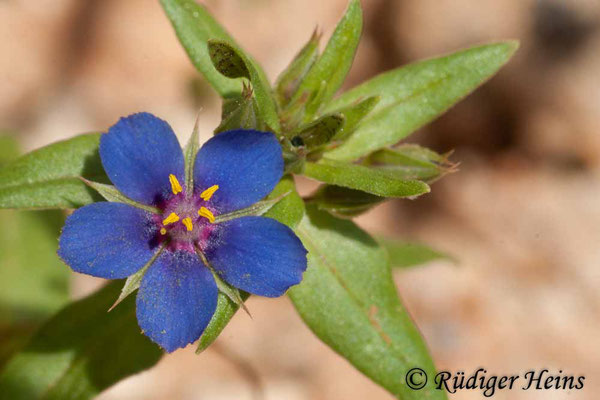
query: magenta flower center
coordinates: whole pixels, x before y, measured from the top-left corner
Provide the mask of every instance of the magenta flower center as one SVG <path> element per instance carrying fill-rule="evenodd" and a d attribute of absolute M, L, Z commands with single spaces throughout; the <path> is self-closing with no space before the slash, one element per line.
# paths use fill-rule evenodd
<path fill-rule="evenodd" d="M 200 193 L 194 193 L 186 194 L 175 175 L 171 174 L 169 178 L 173 195 L 158 207 L 163 212 L 155 216 L 154 221 L 158 228 L 160 243 L 164 243 L 172 250 L 186 250 L 195 253 L 195 247 L 203 249 L 214 227 L 215 218 L 214 209 L 209 203 L 211 197 L 219 188 L 218 184 L 211 186 Z"/>

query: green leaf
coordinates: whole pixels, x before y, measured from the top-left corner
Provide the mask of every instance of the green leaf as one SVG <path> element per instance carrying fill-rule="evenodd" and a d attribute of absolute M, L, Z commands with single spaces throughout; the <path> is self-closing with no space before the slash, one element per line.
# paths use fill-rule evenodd
<path fill-rule="evenodd" d="M 18 144 L 11 136 L 5 135 L 0 131 L 0 167 L 1 167 L 10 161 L 18 157 L 19 153 L 20 153 Z"/>
<path fill-rule="evenodd" d="M 272 129 L 276 132 L 280 132 L 281 129 L 275 101 L 271 92 L 271 88 L 265 74 L 259 66 L 237 46 L 229 41 L 211 39 L 208 42 L 209 51 L 212 59 L 215 66 L 222 65 L 222 71 L 232 75 L 241 74 L 249 79 L 252 84 L 253 91 L 260 118 Z M 245 66 L 245 70 L 241 70 L 239 66 L 240 64 Z"/>
<path fill-rule="evenodd" d="M 162 351 L 140 332 L 135 315 L 135 299 L 131 297 L 127 299 L 111 313 L 106 312 L 119 293 L 123 281 L 115 281 L 90 296 L 69 305 L 57 314 L 40 329 L 25 348 L 10 360 L 0 376 L 0 400 L 34 400 L 38 399 L 75 400 L 90 399 L 100 392 L 123 378 L 139 372 L 156 364 L 162 355 Z"/>
<path fill-rule="evenodd" d="M 63 141 L 55 143 L 34 151 L 11 162 L 0 169 L 0 208 L 39 209 L 64 208 L 76 208 L 100 199 L 98 195 L 80 180 L 80 176 L 97 181 L 107 181 L 98 153 L 99 134 L 85 134 Z"/>
<path fill-rule="evenodd" d="M 210 268 L 217 285 L 219 292 L 224 294 L 239 307 L 243 307 L 244 310 L 250 315 L 248 310 L 244 304 L 246 297 L 242 298 L 242 291 L 230 285 L 226 282 L 222 280 L 219 274 L 211 266 Z M 209 264 L 205 262 L 205 265 L 211 265 Z M 205 258 L 202 259 L 205 261 Z"/>
<path fill-rule="evenodd" d="M 326 157 L 339 160 L 354 160 L 373 151 L 396 143 L 444 112 L 496 73 L 500 67 L 506 63 L 518 48 L 518 42 L 510 41 L 476 47 L 454 53 L 450 55 L 420 62 L 384 73 L 352 89 L 330 103 L 324 112 L 332 112 L 351 104 L 358 99 L 373 96 L 380 96 L 381 100 L 370 114 L 359 126 L 346 143 L 327 153 Z"/>
<path fill-rule="evenodd" d="M 429 149 L 413 144 L 408 144 L 392 148 L 387 148 L 379 150 L 371 154 L 363 160 L 362 164 L 373 168 L 377 168 L 391 172 L 405 179 L 418 179 L 425 180 L 430 182 L 443 176 L 448 173 L 455 172 L 458 165 L 449 161 L 448 158 L 449 154 L 441 155 Z"/>
<path fill-rule="evenodd" d="M 64 213 L 57 211 L 31 212 L 1 210 L 0 215 L 0 244 L 0 313 L 0 329 L 5 325 L 24 323 L 30 324 L 35 323 L 51 314 L 67 302 L 69 297 L 68 286 L 70 272 L 56 255 L 57 239 L 64 221 Z M 19 149 L 16 141 L 10 137 L 0 136 L 0 144 L 2 148 L 0 155 L 0 166 L 19 156 Z"/>
<path fill-rule="evenodd" d="M 400 179 L 387 172 L 376 169 L 372 169 L 361 165 L 351 164 L 329 160 L 322 160 L 318 163 L 307 162 L 305 165 L 304 175 L 322 182 L 330 184 L 349 188 L 359 190 L 379 196 L 386 197 L 411 197 L 421 195 L 430 191 L 429 187 L 426 183 L 415 180 L 406 180 Z"/>
<path fill-rule="evenodd" d="M 340 114 L 330 114 L 322 117 L 304 127 L 302 127 L 300 131 L 294 134 L 291 143 L 295 146 L 305 146 L 309 149 L 317 148 L 330 142 L 333 138 L 340 130 L 344 123 L 344 116 Z"/>
<path fill-rule="evenodd" d="M 223 330 L 240 307 L 244 309 L 250 317 L 250 313 L 244 303 L 250 294 L 246 292 L 241 291 L 222 280 L 218 273 L 214 269 L 203 253 L 197 249 L 197 253 L 204 263 L 211 271 L 215 280 L 219 290 L 216 309 L 207 327 L 200 338 L 195 354 L 199 354 L 206 349 L 209 345 L 213 343 Z"/>
<path fill-rule="evenodd" d="M 385 248 L 388 254 L 391 267 L 396 268 L 407 268 L 422 265 L 432 261 L 443 260 L 453 262 L 457 262 L 454 258 L 444 253 L 434 249 L 424 244 L 412 242 L 406 242 L 392 239 L 378 238 L 378 242 Z"/>
<path fill-rule="evenodd" d="M 212 344 L 221 333 L 233 316 L 239 310 L 239 305 L 230 298 L 224 292 L 219 292 L 216 310 L 207 327 L 200 338 L 196 352 L 198 355 Z M 241 299 L 244 301 L 249 297 L 248 293 L 242 291 L 240 294 Z"/>
<path fill-rule="evenodd" d="M 15 351 L 22 347 L 40 323 L 69 301 L 69 289 L 70 271 L 59 259 L 56 254 L 57 239 L 64 221 L 64 215 L 58 211 L 40 211 L 36 212 L 4 210 L 0 212 L 0 295 L 0 368 Z"/>
<path fill-rule="evenodd" d="M 211 61 L 208 50 L 207 43 L 209 39 L 220 39 L 234 44 L 234 40 L 225 30 L 210 14 L 205 7 L 192 0 L 160 0 L 162 6 L 171 22 L 180 41 L 192 62 L 196 68 L 222 97 L 230 97 L 240 93 L 242 88 L 241 81 L 228 79 L 216 70 Z"/>
<path fill-rule="evenodd" d="M 18 212 L 4 209 L 0 214 L 0 271 L 0 324 L 22 321 L 38 320 L 51 314 L 67 302 L 70 272 L 56 255 L 57 239 L 64 221 L 63 213 L 56 211 L 30 212 Z"/>
<path fill-rule="evenodd" d="M 216 215 L 214 223 L 220 223 L 247 216 L 260 216 L 266 213 L 275 205 L 283 199 L 288 195 L 292 193 L 292 190 L 291 190 L 276 197 L 268 198 L 264 200 L 258 202 L 246 208 L 223 214 Z"/>
<path fill-rule="evenodd" d="M 400 399 L 446 399 L 445 391 L 434 389 L 433 379 L 421 390 L 410 389 L 406 384 L 405 376 L 410 369 L 416 367 L 423 369 L 429 377 L 435 376 L 435 369 L 423 339 L 398 297 L 388 264 L 386 252 L 367 234 L 350 221 L 337 219 L 325 213 L 308 206 L 306 216 L 296 230 L 308 251 L 308 267 L 301 284 L 291 289 L 288 293 L 301 317 L 313 332 L 330 347 L 344 357 L 359 370 Z"/>
<path fill-rule="evenodd" d="M 0 371 L 5 364 L 12 356 L 16 352 L 27 343 L 32 334 L 35 330 L 37 326 L 37 321 L 33 322 L 26 321 L 28 322 L 21 322 L 4 325 L 0 325 L 0 336 L 2 340 L 0 343 Z"/>
<path fill-rule="evenodd" d="M 367 211 L 376 205 L 386 200 L 385 198 L 361 191 L 332 185 L 321 185 L 319 189 L 308 200 L 309 203 L 314 204 L 321 210 L 327 211 L 340 218 L 353 218 Z"/>
<path fill-rule="evenodd" d="M 345 122 L 341 130 L 335 135 L 334 140 L 339 141 L 346 140 L 355 130 L 357 126 L 374 108 L 381 99 L 377 96 L 372 96 L 353 104 L 335 111 L 344 116 Z"/>
<path fill-rule="evenodd" d="M 139 203 L 125 196 L 112 185 L 104 184 L 96 182 L 90 181 L 84 178 L 80 178 L 84 183 L 96 191 L 106 200 L 110 202 L 116 202 L 130 205 L 134 207 L 142 209 L 149 212 L 157 214 L 163 213 L 157 208 Z"/>
<path fill-rule="evenodd" d="M 58 211 L 31 212 L 2 210 L 0 216 L 0 254 L 0 335 L 0 369 L 10 356 L 23 345 L 41 322 L 67 302 L 69 297 L 69 282 L 70 272 L 58 258 L 56 254 L 56 240 L 64 221 L 64 215 Z M 18 157 L 20 152 L 16 141 L 12 137 L 0 136 L 0 166 Z"/>
<path fill-rule="evenodd" d="M 118 298 L 108 310 L 110 312 L 126 298 L 140 287 L 141 282 L 145 274 L 149 267 L 153 264 L 156 259 L 162 252 L 165 246 L 162 243 L 158 249 L 150 259 L 142 268 L 132 275 L 129 276 L 125 281 Z"/>
<path fill-rule="evenodd" d="M 276 98 L 281 108 L 286 106 L 295 94 L 301 81 L 317 59 L 319 55 L 319 48 L 320 34 L 315 30 L 309 40 L 292 61 L 289 65 L 280 75 L 277 80 L 275 86 Z"/>
<path fill-rule="evenodd" d="M 200 147 L 199 138 L 199 116 L 197 116 L 195 124 L 192 133 L 184 149 L 185 169 L 185 185 L 187 193 L 192 193 L 194 185 L 193 180 L 193 172 L 195 159 L 198 151 Z"/>
<path fill-rule="evenodd" d="M 309 97 L 307 101 L 305 121 L 310 121 L 322 104 L 326 104 L 341 86 L 350 68 L 356 52 L 362 29 L 362 12 L 359 0 L 351 0 L 346 12 L 338 24 L 323 53 L 308 72 L 302 81 L 292 102 L 299 101 L 307 93 Z"/>
<path fill-rule="evenodd" d="M 226 131 L 238 129 L 250 129 L 265 130 L 264 126 L 257 116 L 258 110 L 256 102 L 254 98 L 252 89 L 244 83 L 244 88 L 241 95 L 223 100 L 222 113 L 222 119 L 220 124 L 214 131 L 215 134 Z"/>
<path fill-rule="evenodd" d="M 267 200 L 277 198 L 282 195 L 288 193 L 282 200 L 278 202 L 263 215 L 263 216 L 275 219 L 293 229 L 300 222 L 304 215 L 305 209 L 304 202 L 296 190 L 295 184 L 292 176 L 286 174 L 271 193 L 267 196 Z"/>

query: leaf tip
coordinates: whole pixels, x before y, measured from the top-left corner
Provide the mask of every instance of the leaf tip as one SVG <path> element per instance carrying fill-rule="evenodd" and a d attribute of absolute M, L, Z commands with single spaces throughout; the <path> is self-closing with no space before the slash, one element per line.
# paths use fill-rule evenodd
<path fill-rule="evenodd" d="M 348 8 L 349 7 L 357 7 L 362 9 L 361 3 L 360 0 L 350 0 Z"/>
<path fill-rule="evenodd" d="M 424 192 L 423 190 L 423 194 L 426 194 L 431 192 L 431 188 L 427 183 L 423 182 L 422 181 L 422 185 Z"/>
<path fill-rule="evenodd" d="M 516 51 L 520 46 L 520 41 L 517 39 L 511 39 L 504 42 L 514 51 Z"/>
<path fill-rule="evenodd" d="M 508 40 L 501 42 L 505 47 L 507 56 L 506 58 L 507 60 L 511 58 L 516 52 L 519 49 L 520 45 L 520 41 L 515 39 L 510 39 L 512 40 Z"/>
<path fill-rule="evenodd" d="M 317 24 L 314 29 L 310 39 L 309 40 L 310 42 L 314 42 L 319 43 L 323 35 L 323 32 Z"/>
<path fill-rule="evenodd" d="M 107 313 L 111 312 L 121 301 L 121 295 L 115 302 L 107 311 Z"/>

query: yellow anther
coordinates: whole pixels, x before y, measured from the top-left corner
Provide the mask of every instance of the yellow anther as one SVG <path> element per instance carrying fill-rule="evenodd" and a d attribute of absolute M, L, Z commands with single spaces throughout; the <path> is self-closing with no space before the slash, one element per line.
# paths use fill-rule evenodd
<path fill-rule="evenodd" d="M 211 211 L 208 209 L 204 207 L 201 207 L 198 212 L 199 215 L 208 219 L 210 223 L 214 223 L 215 222 L 215 218 Z"/>
<path fill-rule="evenodd" d="M 179 216 L 173 212 L 168 216 L 168 217 L 163 220 L 163 225 L 166 225 L 179 221 Z"/>
<path fill-rule="evenodd" d="M 208 201 L 219 188 L 219 186 L 218 185 L 214 185 L 210 187 L 202 192 L 200 196 L 203 200 Z"/>
<path fill-rule="evenodd" d="M 192 221 L 190 217 L 187 217 L 183 219 L 182 222 L 186 227 L 187 231 L 192 231 L 193 229 Z"/>
<path fill-rule="evenodd" d="M 165 228 L 161 228 L 160 231 L 161 235 L 165 235 L 167 231 Z"/>
<path fill-rule="evenodd" d="M 177 194 L 181 192 L 182 192 L 182 188 L 177 178 L 174 174 L 170 174 L 169 177 L 169 179 L 171 186 L 173 194 Z"/>

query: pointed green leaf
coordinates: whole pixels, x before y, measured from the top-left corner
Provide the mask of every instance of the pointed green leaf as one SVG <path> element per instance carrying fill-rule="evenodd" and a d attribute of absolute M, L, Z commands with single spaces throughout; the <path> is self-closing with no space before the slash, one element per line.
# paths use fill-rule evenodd
<path fill-rule="evenodd" d="M 336 141 L 342 141 L 347 139 L 355 130 L 357 126 L 374 108 L 381 99 L 377 96 L 373 96 L 359 101 L 355 104 L 342 108 L 335 112 L 344 116 L 345 122 L 340 130 L 333 139 Z"/>
<path fill-rule="evenodd" d="M 380 148 L 396 143 L 444 112 L 496 73 L 510 58 L 518 47 L 518 42 L 502 42 L 472 48 L 457 52 L 447 56 L 423 61 L 384 73 L 352 89 L 330 103 L 325 111 L 334 111 L 351 104 L 358 99 L 370 96 L 380 96 L 381 100 L 367 118 L 361 122 L 357 129 L 347 142 L 327 153 L 326 157 L 339 160 L 354 160 Z"/>
<path fill-rule="evenodd" d="M 157 208 L 139 203 L 127 197 L 120 192 L 112 185 L 104 184 L 96 182 L 91 181 L 84 178 L 80 179 L 88 186 L 92 188 L 96 191 L 106 200 L 110 202 L 116 202 L 130 205 L 134 207 L 139 208 L 152 213 L 160 214 L 162 212 Z"/>
<path fill-rule="evenodd" d="M 222 97 L 229 97 L 240 93 L 242 88 L 241 81 L 228 79 L 215 69 L 210 58 L 207 45 L 208 39 L 219 39 L 234 43 L 233 39 L 226 31 L 210 14 L 205 7 L 199 4 L 194 0 L 160 0 L 164 10 L 170 20 L 181 43 L 196 68 Z"/>
<path fill-rule="evenodd" d="M 117 299 L 113 304 L 108 311 L 112 310 L 126 298 L 132 293 L 139 288 L 142 280 L 145 274 L 149 267 L 153 264 L 156 259 L 162 252 L 164 248 L 164 244 L 159 247 L 159 248 L 156 252 L 146 264 L 138 271 L 132 275 L 129 276 L 126 280 Z"/>
<path fill-rule="evenodd" d="M 391 172 L 405 179 L 418 179 L 430 182 L 448 173 L 457 171 L 457 164 L 450 162 L 448 159 L 449 154 L 441 155 L 429 149 L 413 144 L 408 144 L 392 148 L 387 148 L 379 150 L 371 154 L 363 160 L 362 164 L 372 168 L 376 168 Z"/>
<path fill-rule="evenodd" d="M 301 284 L 292 288 L 288 293 L 301 317 L 313 332 L 329 346 L 371 379 L 386 389 L 400 400 L 447 399 L 444 390 L 435 390 L 432 378 L 422 390 L 413 390 L 407 386 L 405 377 L 410 369 L 416 367 L 423 369 L 429 377 L 435 377 L 435 368 L 422 337 L 398 297 L 384 250 L 367 234 L 350 221 L 336 219 L 328 214 L 308 207 L 306 216 L 296 230 L 308 251 L 308 267 Z"/>
<path fill-rule="evenodd" d="M 222 280 L 218 273 L 211 268 L 212 273 L 217 285 L 218 290 L 225 295 L 233 302 L 239 307 L 243 307 L 249 315 L 249 310 L 245 307 L 244 302 L 245 298 L 242 298 L 241 291 Z"/>
<path fill-rule="evenodd" d="M 106 312 L 118 295 L 123 281 L 114 281 L 90 296 L 67 306 L 41 327 L 26 347 L 10 360 L 0 375 L 0 400 L 79 400 L 90 399 L 103 390 L 124 378 L 155 365 L 162 356 L 162 351 L 140 332 L 135 315 L 135 299 L 131 296 L 110 313 Z"/>
<path fill-rule="evenodd" d="M 320 34 L 315 30 L 309 40 L 295 57 L 285 70 L 281 73 L 276 82 L 275 86 L 275 90 L 280 108 L 287 105 L 296 92 L 301 81 L 317 59 L 319 55 L 319 48 Z"/>
<path fill-rule="evenodd" d="M 207 327 L 200 338 L 196 352 L 198 355 L 214 342 L 238 310 L 239 309 L 239 305 L 223 292 L 219 292 L 216 310 Z M 240 296 L 243 302 L 249 297 L 249 294 L 245 292 L 240 292 Z"/>
<path fill-rule="evenodd" d="M 361 191 L 332 185 L 321 185 L 317 192 L 311 196 L 308 200 L 310 204 L 315 204 L 321 210 L 327 211 L 340 218 L 353 218 L 367 211 L 376 205 L 386 200 L 385 198 Z"/>
<path fill-rule="evenodd" d="M 197 116 L 195 124 L 192 133 L 184 149 L 185 167 L 185 186 L 188 193 L 192 193 L 194 184 L 193 181 L 193 173 L 195 158 L 197 153 L 200 146 L 199 139 L 199 116 Z"/>
<path fill-rule="evenodd" d="M 274 199 L 286 194 L 284 198 L 278 202 L 263 215 L 263 216 L 275 219 L 293 229 L 301 220 L 305 211 L 304 202 L 296 190 L 295 184 L 292 175 L 285 175 L 275 188 L 272 193 L 267 196 L 267 200 Z"/>
<path fill-rule="evenodd" d="M 217 272 L 210 263 L 202 252 L 198 248 L 196 251 L 206 267 L 210 269 L 219 290 L 216 309 L 207 327 L 200 338 L 195 354 L 199 354 L 213 343 L 240 307 L 244 309 L 250 317 L 250 313 L 243 302 L 249 297 L 249 293 L 243 292 L 223 281 Z"/>
<path fill-rule="evenodd" d="M 330 142 L 333 138 L 341 129 L 344 124 L 344 116 L 340 114 L 330 114 L 322 117 L 304 127 L 298 132 L 293 135 L 291 142 L 293 146 L 304 146 L 310 149 L 317 148 Z"/>
<path fill-rule="evenodd" d="M 216 224 L 247 216 L 260 216 L 266 213 L 275 205 L 291 193 L 291 190 L 274 198 L 268 198 L 264 200 L 258 202 L 246 208 L 234 211 L 229 213 L 221 214 L 217 215 L 214 222 Z"/>
<path fill-rule="evenodd" d="M 305 121 L 310 121 L 322 104 L 326 104 L 334 95 L 341 86 L 351 66 L 359 41 L 362 29 L 362 12 L 359 0 L 351 0 L 344 15 L 338 24 L 323 53 L 310 69 L 302 81 L 292 102 L 298 101 L 303 95 L 308 94 Z"/>
<path fill-rule="evenodd" d="M 258 113 L 256 101 L 253 97 L 253 92 L 250 86 L 244 85 L 244 89 L 241 95 L 223 100 L 222 113 L 222 119 L 220 124 L 214 131 L 215 134 L 229 130 L 242 129 L 250 129 L 265 130 L 265 128 L 257 116 Z"/>
<path fill-rule="evenodd" d="M 37 209 L 46 209 L 57 208 L 62 209 L 79 207 L 101 199 L 91 188 L 89 188 L 78 178 L 83 177 L 97 181 L 108 181 L 101 164 L 98 152 L 99 134 L 85 134 L 38 149 L 15 160 L 0 168 L 0 208 Z"/>
<path fill-rule="evenodd" d="M 421 243 L 408 242 L 392 239 L 378 238 L 378 241 L 388 254 L 390 265 L 393 268 L 408 268 L 425 264 L 432 261 L 443 260 L 453 262 L 457 262 L 454 258 L 446 254 Z"/>
<path fill-rule="evenodd" d="M 386 197 L 411 197 L 430 192 L 429 186 L 425 183 L 417 180 L 406 180 L 395 177 L 394 175 L 377 169 L 372 169 L 361 165 L 351 164 L 329 160 L 322 160 L 318 163 L 307 162 L 305 165 L 304 175 L 322 182 L 330 184 L 349 188 L 359 190 L 379 196 Z"/>
<path fill-rule="evenodd" d="M 246 102 L 251 99 L 253 95 L 253 91 L 251 85 L 244 80 L 242 83 L 242 93 L 233 97 L 223 99 L 222 103 L 221 116 L 221 120 L 225 120 L 232 117 L 231 116 L 240 106 L 242 102 Z"/>
<path fill-rule="evenodd" d="M 276 106 L 268 79 L 260 67 L 238 47 L 230 41 L 222 40 L 214 40 L 212 39 L 208 41 L 209 52 L 219 56 L 212 59 L 216 66 L 221 65 L 223 71 L 233 75 L 246 73 L 240 76 L 248 77 L 251 83 L 260 118 L 272 129 L 276 132 L 280 132 L 280 124 Z M 242 63 L 246 69 L 242 71 L 239 66 Z"/>

